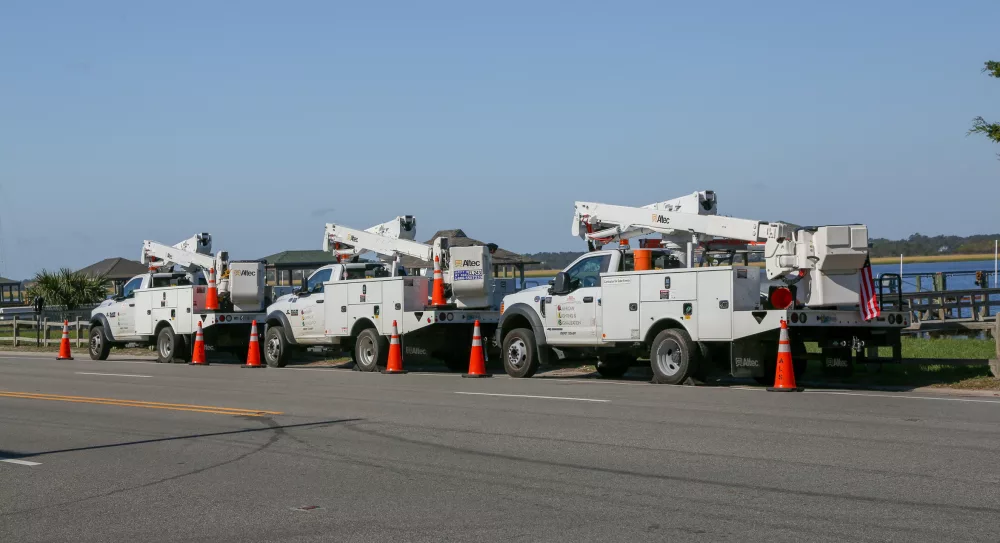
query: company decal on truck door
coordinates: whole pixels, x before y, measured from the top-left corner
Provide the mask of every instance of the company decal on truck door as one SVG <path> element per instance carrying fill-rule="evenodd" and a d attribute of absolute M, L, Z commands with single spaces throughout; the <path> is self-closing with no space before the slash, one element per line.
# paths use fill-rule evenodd
<path fill-rule="evenodd" d="M 607 285 L 622 284 L 629 284 L 633 281 L 631 277 L 610 277 L 602 279 L 603 284 Z"/>

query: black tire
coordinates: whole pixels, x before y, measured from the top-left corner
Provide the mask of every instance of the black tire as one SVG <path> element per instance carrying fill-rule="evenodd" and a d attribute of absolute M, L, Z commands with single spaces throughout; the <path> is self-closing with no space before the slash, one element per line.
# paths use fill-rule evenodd
<path fill-rule="evenodd" d="M 469 348 L 458 348 L 453 351 L 439 353 L 439 357 L 450 371 L 456 373 L 464 373 L 468 371 L 471 352 L 471 344 Z"/>
<path fill-rule="evenodd" d="M 106 335 L 103 326 L 99 325 L 90 328 L 89 351 L 91 360 L 106 360 L 110 354 L 111 344 Z"/>
<path fill-rule="evenodd" d="M 265 334 L 264 349 L 264 360 L 268 367 L 277 368 L 282 368 L 286 366 L 289 356 L 289 346 L 280 325 L 268 326 Z"/>
<path fill-rule="evenodd" d="M 191 351 L 190 336 L 176 335 L 175 338 L 175 350 L 173 360 L 176 363 L 186 363 L 190 361 L 191 355 Z"/>
<path fill-rule="evenodd" d="M 170 326 L 164 326 L 157 335 L 156 345 L 157 363 L 173 363 L 178 352 L 178 338 Z"/>
<path fill-rule="evenodd" d="M 386 366 L 388 355 L 389 341 L 386 337 L 379 334 L 375 328 L 369 328 L 362 331 L 356 338 L 354 352 L 355 364 L 354 369 L 358 371 L 367 372 L 372 372 L 379 371 Z"/>
<path fill-rule="evenodd" d="M 502 357 L 504 369 L 509 376 L 517 378 L 529 378 L 535 374 L 539 365 L 539 360 L 535 338 L 531 329 L 519 328 L 511 331 L 504 337 Z"/>
<path fill-rule="evenodd" d="M 597 373 L 606 378 L 621 378 L 636 361 L 635 357 L 626 353 L 610 353 L 601 355 L 595 366 Z"/>
<path fill-rule="evenodd" d="M 696 373 L 698 365 L 700 349 L 693 343 L 688 333 L 682 329 L 667 329 L 662 331 L 655 337 L 650 350 L 650 364 L 653 374 L 653 382 L 659 384 L 681 384 Z"/>

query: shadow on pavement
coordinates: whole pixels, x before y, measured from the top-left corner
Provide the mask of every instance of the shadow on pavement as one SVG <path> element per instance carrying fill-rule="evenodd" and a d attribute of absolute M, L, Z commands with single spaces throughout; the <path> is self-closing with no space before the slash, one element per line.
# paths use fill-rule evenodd
<path fill-rule="evenodd" d="M 269 425 L 265 427 L 244 429 L 220 432 L 185 435 L 117 443 L 44 451 L 38 451 L 30 453 L 23 453 L 0 449 L 0 457 L 16 459 L 52 454 L 97 450 L 146 444 L 213 437 L 275 431 L 282 432 L 289 429 L 311 428 L 364 420 L 359 418 L 348 418 L 314 422 L 284 425 Z"/>

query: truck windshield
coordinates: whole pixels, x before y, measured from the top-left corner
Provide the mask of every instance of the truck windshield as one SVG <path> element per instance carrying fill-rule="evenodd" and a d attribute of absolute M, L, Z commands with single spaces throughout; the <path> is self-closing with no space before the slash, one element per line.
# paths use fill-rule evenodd
<path fill-rule="evenodd" d="M 134 295 L 134 291 L 140 287 L 142 282 L 142 277 L 136 277 L 128 282 L 124 287 L 122 292 L 124 297 L 128 298 Z"/>
<path fill-rule="evenodd" d="M 604 254 L 585 258 L 579 261 L 566 271 L 573 284 L 585 287 L 597 286 L 600 282 L 600 274 L 608 271 L 611 258 L 611 254 Z"/>
<path fill-rule="evenodd" d="M 328 268 L 318 271 L 309 278 L 307 284 L 307 292 L 317 292 L 322 290 L 324 283 L 329 281 L 333 270 Z"/>

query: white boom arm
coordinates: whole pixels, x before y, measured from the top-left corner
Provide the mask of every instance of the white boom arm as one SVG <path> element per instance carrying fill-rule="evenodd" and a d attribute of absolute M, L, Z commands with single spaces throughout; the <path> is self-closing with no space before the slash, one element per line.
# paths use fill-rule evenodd
<path fill-rule="evenodd" d="M 641 207 L 630 207 L 588 202 L 576 202 L 572 232 L 589 241 L 603 244 L 615 240 L 650 234 L 661 234 L 671 248 L 678 248 L 678 243 L 687 243 L 687 266 L 693 266 L 693 246 L 717 238 L 722 238 L 752 243 L 763 243 L 767 277 L 793 282 L 805 279 L 806 302 L 816 306 L 839 305 L 858 302 L 858 273 L 868 257 L 868 228 L 864 225 L 824 226 L 801 228 L 781 222 L 767 222 L 719 216 L 715 214 L 715 192 L 703 191 L 686 197 Z"/>
<path fill-rule="evenodd" d="M 189 272 L 200 271 L 204 272 L 207 278 L 211 270 L 215 270 L 217 275 L 224 271 L 228 263 L 228 254 L 222 250 L 213 257 L 211 253 L 211 236 L 207 233 L 201 233 L 174 245 L 170 246 L 158 242 L 147 240 L 143 241 L 143 247 L 141 258 L 142 264 L 152 264 L 158 267 L 176 265 L 180 266 Z"/>
<path fill-rule="evenodd" d="M 399 216 L 392 220 L 365 230 L 359 230 L 341 225 L 330 223 L 326 223 L 323 250 L 341 256 L 348 256 L 371 252 L 381 255 L 396 257 L 404 255 L 432 262 L 435 247 L 414 241 L 416 229 L 416 219 L 412 216 Z"/>

